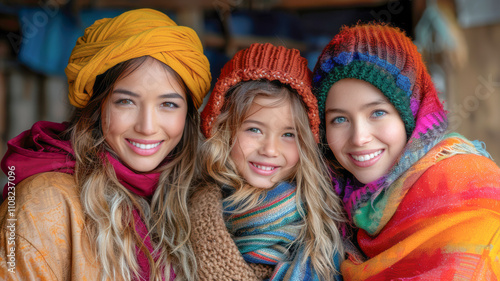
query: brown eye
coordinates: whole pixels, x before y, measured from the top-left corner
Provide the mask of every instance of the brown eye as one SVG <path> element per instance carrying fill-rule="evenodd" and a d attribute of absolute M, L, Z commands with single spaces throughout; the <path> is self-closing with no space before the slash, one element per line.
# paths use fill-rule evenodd
<path fill-rule="evenodd" d="M 179 107 L 176 103 L 170 102 L 164 102 L 163 104 L 162 102 L 162 107 L 171 108 L 179 108 Z"/>
<path fill-rule="evenodd" d="M 115 104 L 120 105 L 129 105 L 134 103 L 129 99 L 119 99 L 121 100 L 117 100 L 115 103 Z"/>

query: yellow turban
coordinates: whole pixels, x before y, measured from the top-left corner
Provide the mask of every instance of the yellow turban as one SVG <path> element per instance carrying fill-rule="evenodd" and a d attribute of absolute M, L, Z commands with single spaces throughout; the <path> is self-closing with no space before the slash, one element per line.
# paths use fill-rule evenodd
<path fill-rule="evenodd" d="M 202 45 L 195 31 L 187 27 L 179 26 L 166 15 L 158 11 L 150 9 L 139 9 L 126 12 L 114 18 L 105 18 L 97 21 L 85 30 L 84 35 L 78 39 L 70 57 L 68 65 L 65 70 L 69 85 L 69 98 L 72 105 L 82 108 L 86 105 L 93 93 L 93 88 L 96 77 L 117 64 L 137 57 L 150 56 L 164 63 L 177 72 L 192 93 L 192 97 L 195 107 L 199 108 L 210 87 L 211 77 L 208 60 L 204 54 Z"/>

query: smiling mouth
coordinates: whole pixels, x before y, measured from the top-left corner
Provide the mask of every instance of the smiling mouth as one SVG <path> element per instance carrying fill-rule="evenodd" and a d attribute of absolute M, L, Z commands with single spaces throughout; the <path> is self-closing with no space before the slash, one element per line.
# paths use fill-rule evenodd
<path fill-rule="evenodd" d="M 130 143 L 134 146 L 141 149 L 147 150 L 155 148 L 161 144 L 162 142 L 163 141 L 157 142 L 159 143 L 149 144 L 143 144 L 139 143 L 129 140 L 128 139 L 129 143 Z"/>
<path fill-rule="evenodd" d="M 379 150 L 379 151 L 372 153 L 364 155 L 355 155 L 351 154 L 352 158 L 359 162 L 362 162 L 370 160 L 379 155 L 382 153 L 382 150 Z"/>
<path fill-rule="evenodd" d="M 271 171 L 277 168 L 275 167 L 277 166 L 268 166 L 260 165 L 253 163 L 251 163 L 252 165 L 258 169 L 265 171 Z"/>

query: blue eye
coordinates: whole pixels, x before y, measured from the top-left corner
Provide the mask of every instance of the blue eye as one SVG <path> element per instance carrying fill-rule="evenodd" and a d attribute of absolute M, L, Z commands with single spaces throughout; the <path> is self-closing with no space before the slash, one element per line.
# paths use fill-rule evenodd
<path fill-rule="evenodd" d="M 247 131 L 249 131 L 255 133 L 261 133 L 260 129 L 252 127 L 252 128 L 247 129 Z"/>
<path fill-rule="evenodd" d="M 343 123 L 347 121 L 348 120 L 344 117 L 335 117 L 332 121 L 332 123 L 337 124 Z"/>
<path fill-rule="evenodd" d="M 375 117 L 379 117 L 383 116 L 387 114 L 387 112 L 383 110 L 375 110 L 377 111 L 373 112 L 372 116 Z"/>
<path fill-rule="evenodd" d="M 283 134 L 283 137 L 290 137 L 291 138 L 295 137 L 295 134 L 293 133 L 287 133 Z"/>

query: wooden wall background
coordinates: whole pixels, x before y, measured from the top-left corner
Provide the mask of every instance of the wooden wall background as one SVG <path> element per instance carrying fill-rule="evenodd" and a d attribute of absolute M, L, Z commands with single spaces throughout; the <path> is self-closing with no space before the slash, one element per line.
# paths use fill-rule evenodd
<path fill-rule="evenodd" d="M 450 65 L 446 67 L 447 78 L 447 101 L 449 113 L 450 127 L 470 139 L 476 139 L 484 141 L 487 149 L 497 164 L 500 164 L 500 24 L 462 29 L 468 52 L 467 64 L 461 67 L 454 67 Z"/>

